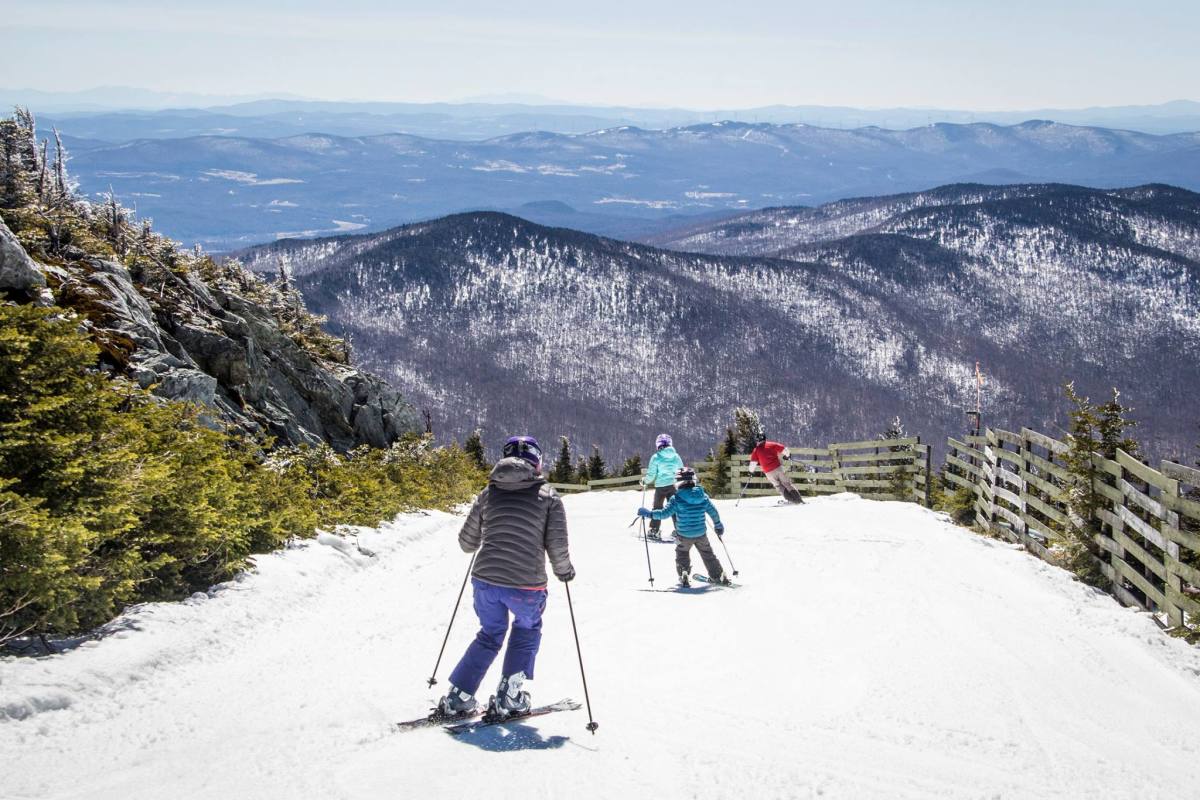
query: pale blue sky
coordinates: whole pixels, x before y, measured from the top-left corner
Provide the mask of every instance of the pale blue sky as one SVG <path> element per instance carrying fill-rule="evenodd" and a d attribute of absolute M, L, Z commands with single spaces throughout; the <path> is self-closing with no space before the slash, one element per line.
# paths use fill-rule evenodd
<path fill-rule="evenodd" d="M 919 106 L 995 110 L 1153 103 L 1200 96 L 1200 3 L 1195 0 L 918 0 L 842 0 L 836 3 L 801 0 L 651 0 L 593 3 L 451 0 L 435 3 L 290 0 L 107 0 L 0 0 L 0 87 L 71 91 L 101 85 L 137 86 L 161 90 L 229 94 L 283 92 L 321 98 L 438 101 L 505 93 L 534 94 L 582 103 L 728 108 L 782 103 L 866 106 Z"/>

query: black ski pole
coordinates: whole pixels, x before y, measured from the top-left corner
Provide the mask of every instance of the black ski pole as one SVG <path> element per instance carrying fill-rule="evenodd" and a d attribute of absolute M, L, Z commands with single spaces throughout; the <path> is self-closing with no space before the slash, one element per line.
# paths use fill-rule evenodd
<path fill-rule="evenodd" d="M 739 506 L 741 500 L 744 496 L 748 485 L 748 479 L 742 485 L 741 491 L 739 495 L 738 499 L 735 503 L 735 507 Z"/>
<path fill-rule="evenodd" d="M 727 560 L 729 561 L 732 573 L 735 577 L 739 575 L 738 571 L 733 563 L 726 545 L 725 544 L 722 535 L 718 535 L 718 538 L 721 543 L 726 555 Z"/>
<path fill-rule="evenodd" d="M 643 516 L 642 521 L 642 532 L 644 544 L 646 552 L 647 563 L 649 578 L 649 582 L 653 587 L 654 581 L 652 571 L 651 562 L 648 544 L 648 538 L 646 528 L 645 518 Z"/>
<path fill-rule="evenodd" d="M 478 548 L 473 554 L 465 576 L 449 622 L 445 636 L 431 676 L 428 680 L 428 685 L 431 687 L 437 683 L 436 674 L 440 664 L 448 639 L 451 630 L 467 583 L 473 569 L 473 565 L 478 552 Z"/>
<path fill-rule="evenodd" d="M 573 609 L 573 605 L 569 586 L 569 582 L 563 584 L 567 595 L 573 631 L 581 673 L 585 698 L 589 721 L 587 728 L 593 735 L 598 728 L 598 723 L 594 721 L 590 704 L 590 700 L 579 642 L 578 633 Z"/>

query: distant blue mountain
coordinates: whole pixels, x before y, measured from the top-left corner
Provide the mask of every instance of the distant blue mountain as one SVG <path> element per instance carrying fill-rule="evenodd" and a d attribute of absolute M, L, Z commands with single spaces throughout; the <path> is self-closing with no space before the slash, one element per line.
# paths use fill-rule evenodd
<path fill-rule="evenodd" d="M 812 205 L 848 197 L 892 194 L 953 182 L 1060 182 L 1103 188 L 1162 182 L 1200 191 L 1200 134 L 1155 135 L 1031 120 L 1015 126 L 938 124 L 900 131 L 873 127 L 845 130 L 809 126 L 716 122 L 659 131 L 623 126 L 579 134 L 526 132 L 472 142 L 431 139 L 401 134 L 360 137 L 306 134 L 275 139 L 232 136 L 145 139 L 114 144 L 82 142 L 70 164 L 84 191 L 95 195 L 110 189 L 175 238 L 221 251 L 281 237 L 375 230 L 464 210 L 515 210 L 538 221 L 619 237 L 645 237 L 653 225 L 681 215 L 713 216 L 768 206 Z M 563 203 L 578 212 L 568 221 L 561 206 L 520 207 L 548 201 Z M 64 121 L 64 133 L 81 135 Z"/>

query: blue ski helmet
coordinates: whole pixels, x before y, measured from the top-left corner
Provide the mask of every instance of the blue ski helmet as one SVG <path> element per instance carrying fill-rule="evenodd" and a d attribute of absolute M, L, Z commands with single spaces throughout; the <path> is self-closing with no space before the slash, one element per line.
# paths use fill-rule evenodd
<path fill-rule="evenodd" d="M 672 446 L 673 443 L 672 438 L 669 434 L 663 433 L 658 436 L 656 440 L 656 448 L 660 449 Z"/>
<path fill-rule="evenodd" d="M 514 457 L 522 458 L 531 464 L 540 471 L 542 459 L 542 451 L 536 439 L 531 436 L 523 435 L 510 437 L 504 444 L 502 453 L 505 458 Z"/>

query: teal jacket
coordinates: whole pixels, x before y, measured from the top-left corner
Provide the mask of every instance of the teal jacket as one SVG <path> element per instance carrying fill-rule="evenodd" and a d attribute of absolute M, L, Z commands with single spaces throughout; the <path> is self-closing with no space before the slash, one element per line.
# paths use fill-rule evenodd
<path fill-rule="evenodd" d="M 705 514 L 711 516 L 715 526 L 721 525 L 719 514 L 703 488 L 696 486 L 679 490 L 667 503 L 664 508 L 652 512 L 653 519 L 662 520 L 672 516 L 676 517 L 676 535 L 688 538 L 699 538 L 707 533 Z"/>
<path fill-rule="evenodd" d="M 657 487 L 666 487 L 674 484 L 676 471 L 684 466 L 684 462 L 673 447 L 668 446 L 657 451 L 651 458 L 648 464 L 646 473 L 643 479 L 643 485 L 653 485 Z"/>

